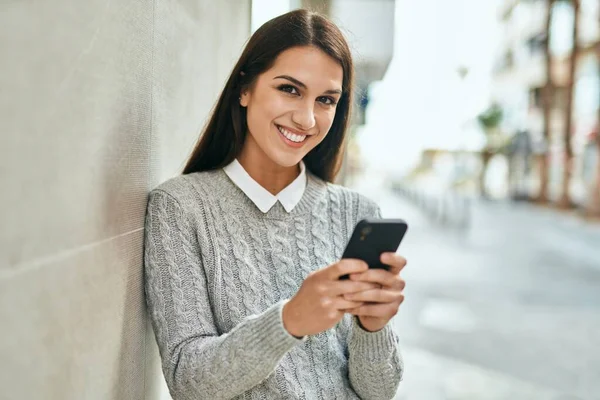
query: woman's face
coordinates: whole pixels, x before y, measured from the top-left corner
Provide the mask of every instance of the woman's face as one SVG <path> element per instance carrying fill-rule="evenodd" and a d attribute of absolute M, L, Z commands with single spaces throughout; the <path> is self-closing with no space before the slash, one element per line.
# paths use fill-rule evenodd
<path fill-rule="evenodd" d="M 297 164 L 316 146 L 324 139 L 333 122 L 336 111 L 336 105 L 341 96 L 343 69 L 339 63 L 316 47 L 295 47 L 282 52 L 275 61 L 271 68 L 258 76 L 253 86 L 241 94 L 240 104 L 247 109 L 247 117 L 248 133 L 243 151 L 245 157 L 249 156 L 253 159 L 265 157 L 280 167 L 291 167 Z"/>

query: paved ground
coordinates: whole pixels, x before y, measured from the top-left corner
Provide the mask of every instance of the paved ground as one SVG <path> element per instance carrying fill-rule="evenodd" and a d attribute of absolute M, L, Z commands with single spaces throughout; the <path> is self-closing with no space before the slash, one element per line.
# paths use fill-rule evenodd
<path fill-rule="evenodd" d="M 354 187 L 378 201 L 385 217 L 404 217 L 409 223 L 409 232 L 400 252 L 410 261 L 404 274 L 407 281 L 406 299 L 395 322 L 402 339 L 406 366 L 405 378 L 397 397 L 404 400 L 471 399 L 600 399 L 600 227 L 588 225 L 574 218 L 532 206 L 497 203 L 475 203 L 471 229 L 467 232 L 441 226 L 427 219 L 422 212 L 406 200 L 384 189 L 374 180 L 362 182 Z"/>

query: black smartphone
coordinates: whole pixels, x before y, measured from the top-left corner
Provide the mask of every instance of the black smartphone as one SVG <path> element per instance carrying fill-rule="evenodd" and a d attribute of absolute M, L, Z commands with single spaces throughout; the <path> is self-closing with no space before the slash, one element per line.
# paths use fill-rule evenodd
<path fill-rule="evenodd" d="M 359 259 L 364 261 L 372 268 L 388 269 L 388 266 L 380 262 L 380 257 L 383 252 L 396 252 L 409 227 L 403 219 L 365 219 L 358 222 L 348 243 L 341 258 L 348 258 Z M 348 279 L 349 275 L 344 275 L 339 279 Z"/>

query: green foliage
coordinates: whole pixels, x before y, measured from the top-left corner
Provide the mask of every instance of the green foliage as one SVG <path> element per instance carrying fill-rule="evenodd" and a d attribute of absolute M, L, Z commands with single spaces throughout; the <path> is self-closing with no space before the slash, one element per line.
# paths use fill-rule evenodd
<path fill-rule="evenodd" d="M 502 121 L 503 115 L 503 111 L 501 107 L 496 104 L 492 104 L 489 108 L 477 116 L 477 119 L 482 128 L 486 131 L 497 128 Z"/>

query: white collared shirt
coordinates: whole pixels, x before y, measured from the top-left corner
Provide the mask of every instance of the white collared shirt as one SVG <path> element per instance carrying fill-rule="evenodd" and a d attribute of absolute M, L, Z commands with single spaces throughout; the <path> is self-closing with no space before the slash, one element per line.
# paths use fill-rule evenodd
<path fill-rule="evenodd" d="M 246 171 L 236 158 L 235 160 L 223 168 L 224 171 L 228 176 L 264 214 L 266 213 L 279 201 L 287 212 L 291 212 L 301 199 L 305 191 L 307 182 L 306 177 L 305 166 L 303 162 L 300 162 L 301 172 L 297 178 L 280 192 L 276 195 L 272 194 L 252 178 Z"/>

